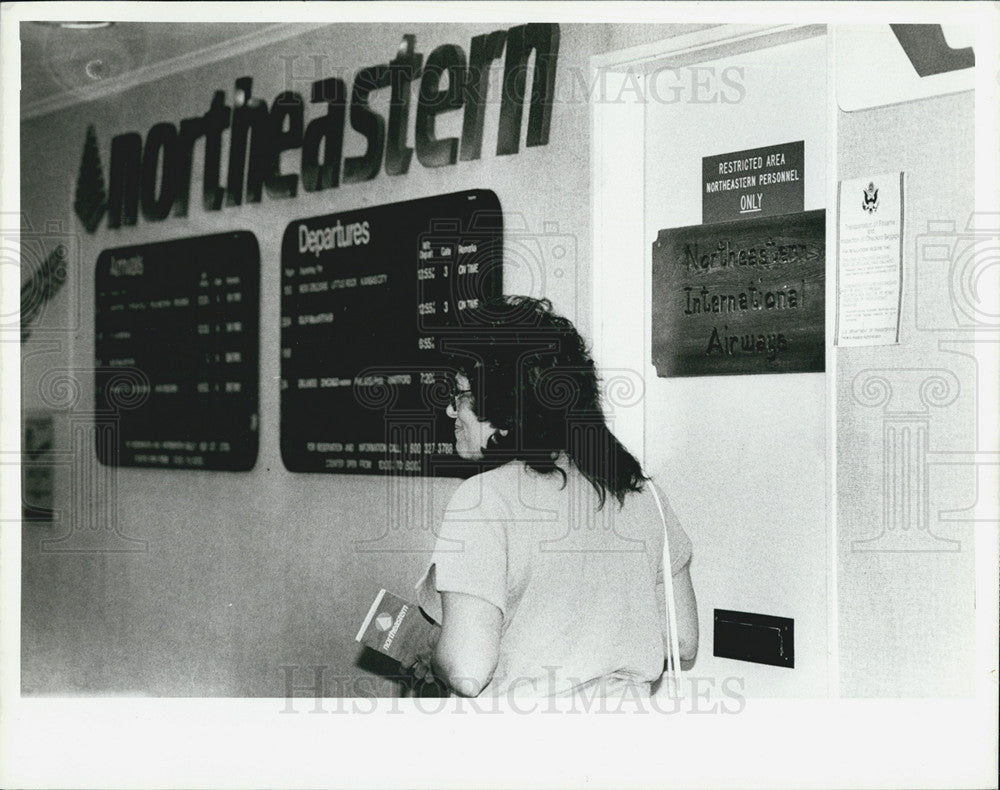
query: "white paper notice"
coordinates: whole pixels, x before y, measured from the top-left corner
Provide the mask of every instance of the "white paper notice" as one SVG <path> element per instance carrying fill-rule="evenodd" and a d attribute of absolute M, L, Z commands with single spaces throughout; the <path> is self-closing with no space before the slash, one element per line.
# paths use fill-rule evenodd
<path fill-rule="evenodd" d="M 903 173 L 895 172 L 842 181 L 839 186 L 836 346 L 866 346 L 898 343 L 901 296 L 903 204 Z"/>

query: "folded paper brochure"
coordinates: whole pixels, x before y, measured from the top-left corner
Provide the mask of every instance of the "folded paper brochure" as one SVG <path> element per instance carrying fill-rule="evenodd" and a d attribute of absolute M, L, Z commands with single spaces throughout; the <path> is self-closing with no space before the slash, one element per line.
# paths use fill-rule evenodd
<path fill-rule="evenodd" d="M 356 636 L 357 641 L 403 663 L 407 663 L 433 641 L 438 626 L 424 616 L 417 605 L 381 589 L 375 599 Z"/>

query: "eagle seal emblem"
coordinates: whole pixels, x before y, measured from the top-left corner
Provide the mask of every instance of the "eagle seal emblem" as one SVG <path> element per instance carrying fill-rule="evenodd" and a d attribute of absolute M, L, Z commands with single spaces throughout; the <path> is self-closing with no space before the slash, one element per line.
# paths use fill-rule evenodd
<path fill-rule="evenodd" d="M 869 182 L 867 188 L 863 189 L 863 201 L 862 208 L 870 214 L 875 212 L 879 206 L 878 189 L 873 182 Z"/>

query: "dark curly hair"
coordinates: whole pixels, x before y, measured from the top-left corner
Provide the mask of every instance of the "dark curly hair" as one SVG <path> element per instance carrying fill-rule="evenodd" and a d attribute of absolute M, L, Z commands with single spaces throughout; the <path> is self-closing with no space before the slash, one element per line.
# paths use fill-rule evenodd
<path fill-rule="evenodd" d="M 638 460 L 627 451 L 607 427 L 600 399 L 599 381 L 595 365 L 580 334 L 569 320 L 554 313 L 550 301 L 523 296 L 506 296 L 481 302 L 472 319 L 474 323 L 459 339 L 449 342 L 445 349 L 457 369 L 469 379 L 476 415 L 507 434 L 495 433 L 484 450 L 484 461 L 493 467 L 517 459 L 541 473 L 565 475 L 555 461 L 564 452 L 596 490 L 602 509 L 610 492 L 622 506 L 627 492 L 642 490 L 645 478 Z"/>

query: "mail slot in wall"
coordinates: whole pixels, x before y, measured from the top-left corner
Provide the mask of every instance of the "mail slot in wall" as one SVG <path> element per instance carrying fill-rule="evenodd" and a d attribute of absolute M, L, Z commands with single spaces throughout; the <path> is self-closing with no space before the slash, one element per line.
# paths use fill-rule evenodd
<path fill-rule="evenodd" d="M 714 609 L 714 656 L 785 667 L 794 668 L 794 623 L 792 619 L 753 613 Z"/>

